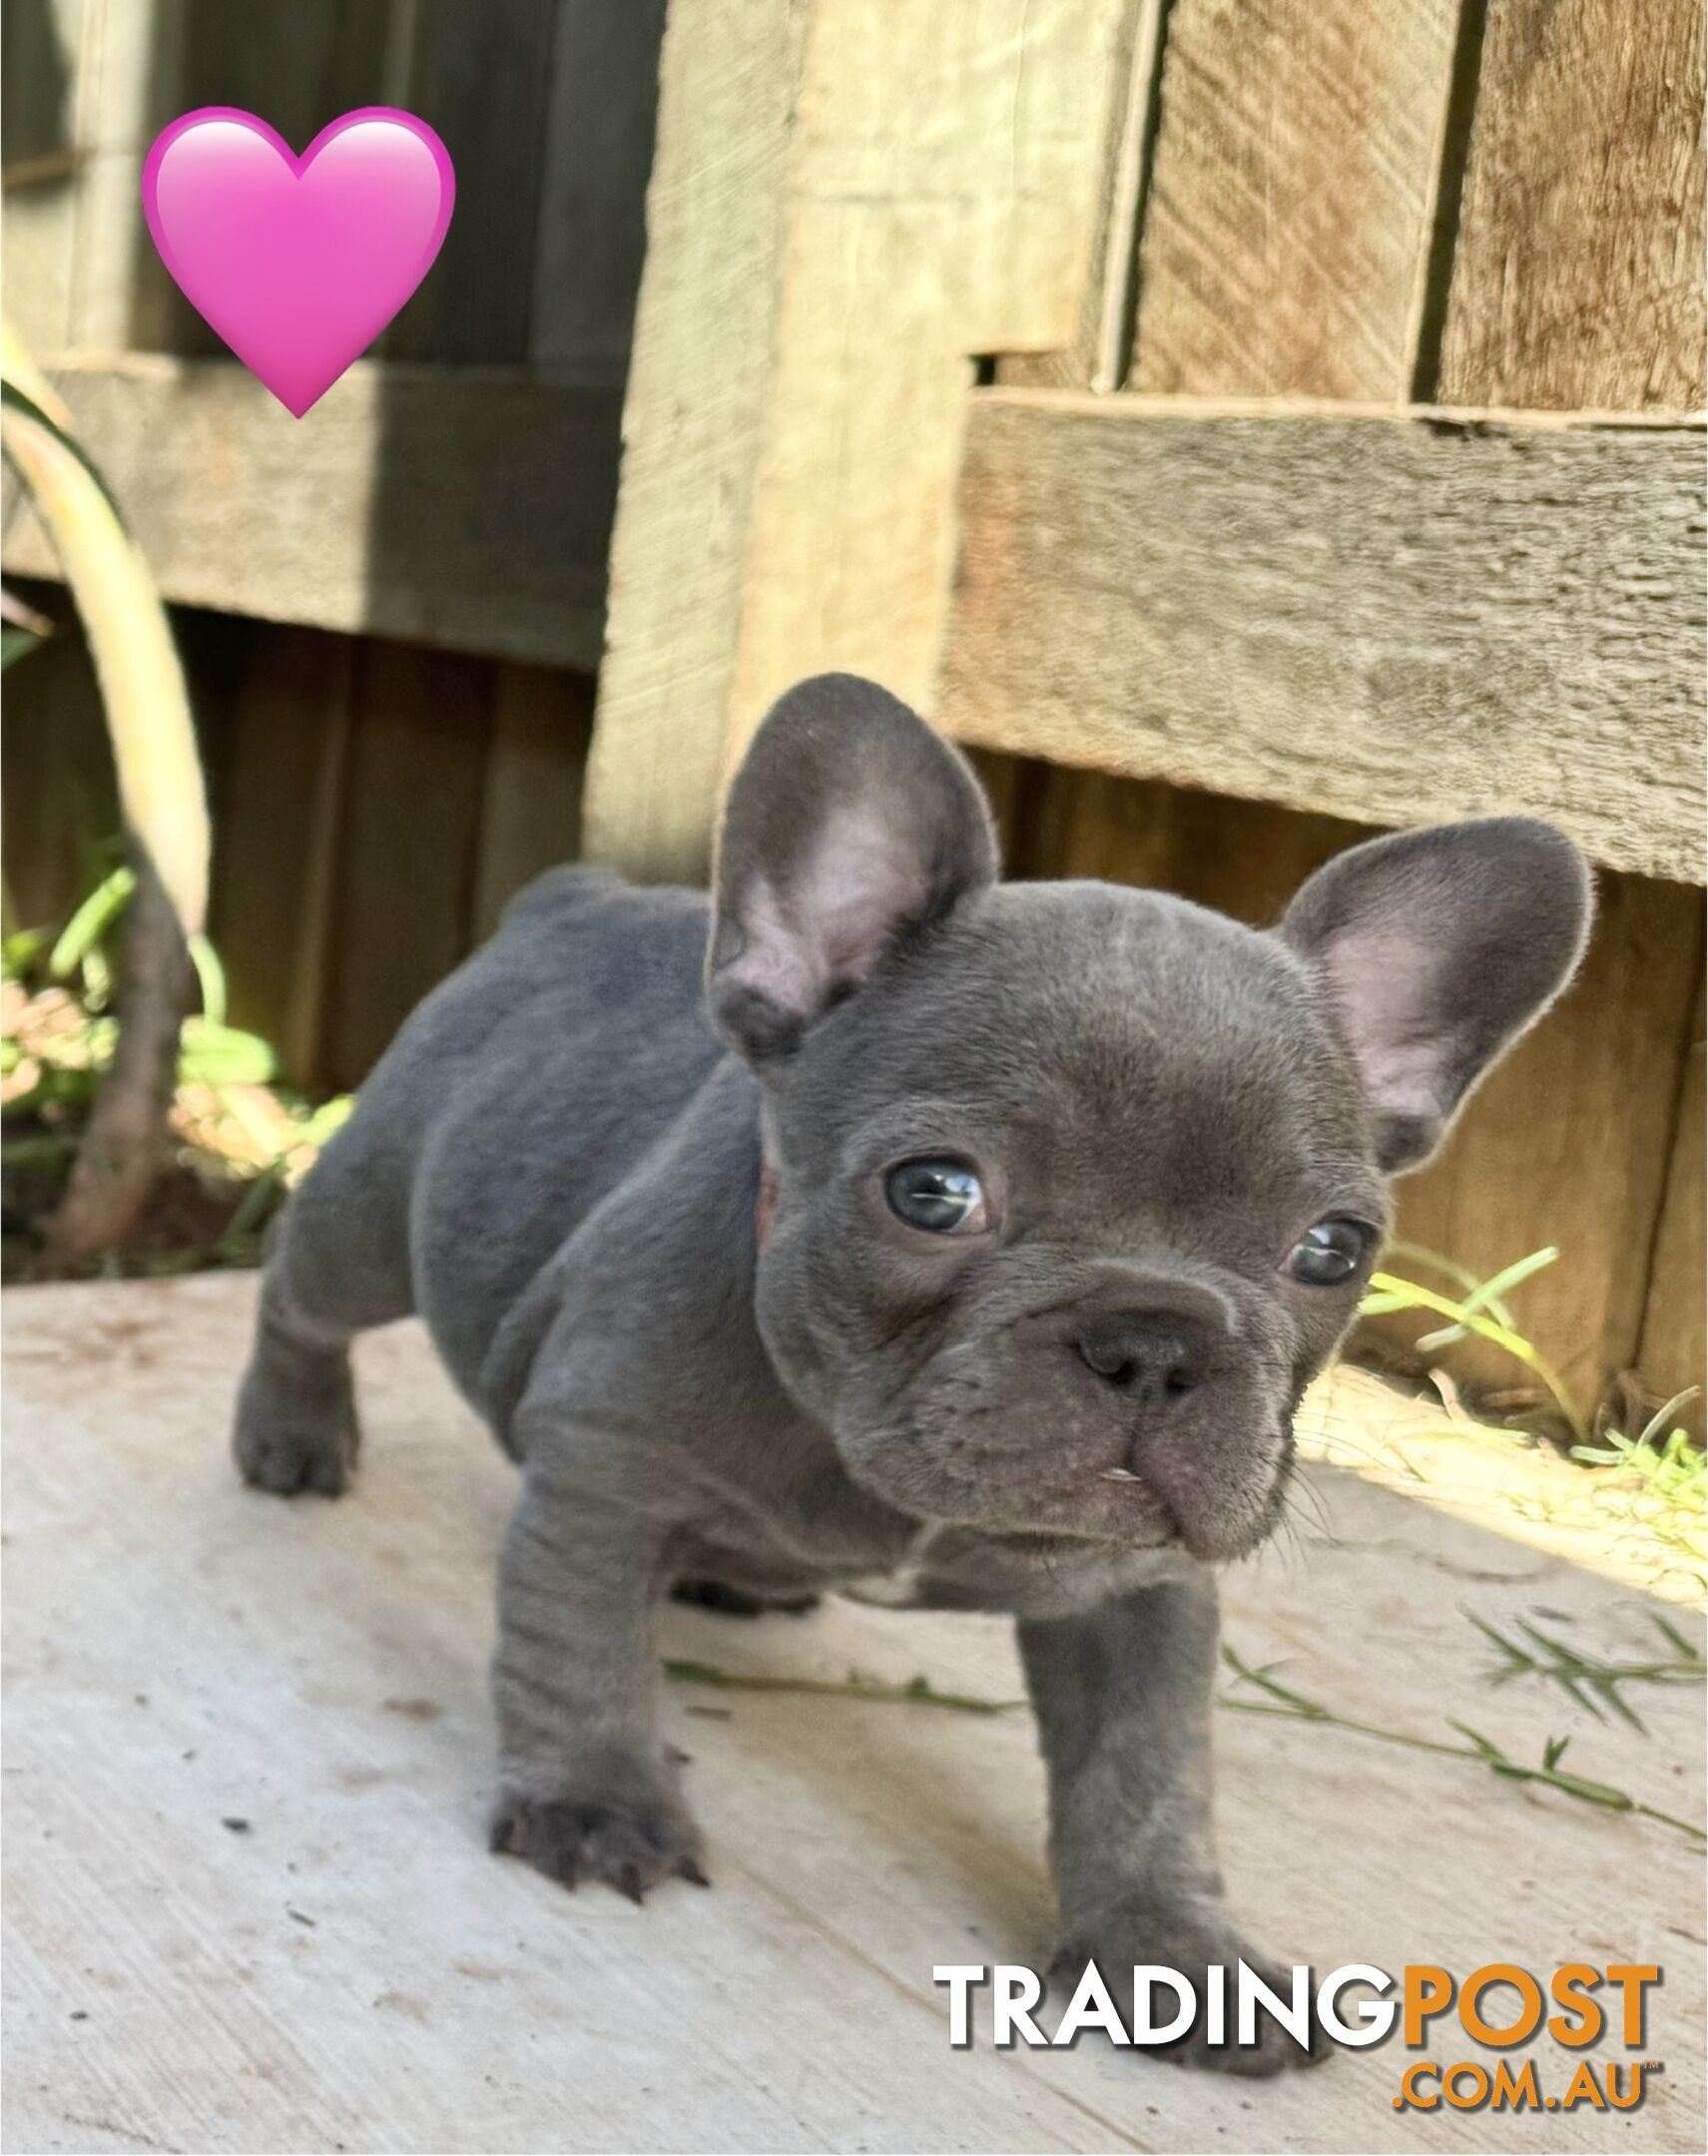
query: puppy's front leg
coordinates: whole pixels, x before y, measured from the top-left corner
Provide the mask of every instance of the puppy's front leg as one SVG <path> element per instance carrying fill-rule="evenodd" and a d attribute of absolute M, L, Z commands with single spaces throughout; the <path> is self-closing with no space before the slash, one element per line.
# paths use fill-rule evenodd
<path fill-rule="evenodd" d="M 599 1878 L 638 1901 L 649 1887 L 672 1874 L 704 1885 L 700 1838 L 677 1790 L 677 1770 L 655 1732 L 652 1614 L 665 1576 L 667 1547 L 677 1521 L 667 1498 L 681 1471 L 605 1432 L 557 1426 L 530 1441 L 521 1496 L 508 1528 L 500 1565 L 499 1632 L 493 1679 L 500 1740 L 501 1792 L 493 1821 L 491 1846 L 520 1856 L 563 1885 Z"/>
<path fill-rule="evenodd" d="M 1219 1625 L 1214 1577 L 1196 1569 L 1193 1575 L 1112 1600 L 1084 1616 L 1022 1622 L 1018 1633 L 1050 1778 L 1052 1864 L 1065 1930 L 1054 1972 L 1074 1983 L 1093 1960 L 1125 2016 L 1130 2012 L 1134 1965 L 1155 1964 L 1177 1969 L 1194 1983 L 1202 2006 L 1204 1969 L 1219 1962 L 1227 1969 L 1228 2031 L 1232 2037 L 1235 1963 L 1242 1957 L 1286 1994 L 1290 1988 L 1275 1969 L 1245 1944 L 1228 1912 L 1213 1844 L 1211 1730 Z M 1164 2054 L 1233 2072 L 1269 2073 L 1307 2056 L 1265 2017 L 1253 2046 L 1209 2046 L 1200 2021 Z"/>

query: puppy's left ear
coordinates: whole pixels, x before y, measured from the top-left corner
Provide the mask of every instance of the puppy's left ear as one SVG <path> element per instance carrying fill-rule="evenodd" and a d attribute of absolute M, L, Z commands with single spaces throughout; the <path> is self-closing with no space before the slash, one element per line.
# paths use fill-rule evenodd
<path fill-rule="evenodd" d="M 968 894 L 994 881 L 997 850 L 986 801 L 966 761 L 904 705 L 872 683 L 846 674 L 806 680 L 782 698 L 760 727 L 732 787 L 720 839 L 707 984 L 712 1017 L 732 1046 L 756 1060 L 788 1053 L 817 1018 L 870 974 L 887 952 L 939 922 Z"/>
<path fill-rule="evenodd" d="M 1586 939 L 1591 911 L 1590 875 L 1579 849 L 1552 825 L 1526 818 L 1502 817 L 1429 827 L 1373 840 L 1339 855 L 1305 883 L 1282 920 L 1280 933 L 1312 966 L 1326 986 L 1354 1054 L 1375 1121 L 1379 1163 L 1390 1174 L 1418 1167 L 1435 1150 L 1465 1096 L 1494 1061 L 1551 1003 L 1574 973 Z"/>

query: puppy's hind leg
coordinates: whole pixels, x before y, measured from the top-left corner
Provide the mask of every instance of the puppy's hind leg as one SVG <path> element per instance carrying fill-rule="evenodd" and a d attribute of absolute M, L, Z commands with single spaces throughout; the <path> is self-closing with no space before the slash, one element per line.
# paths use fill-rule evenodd
<path fill-rule="evenodd" d="M 246 1482 L 286 1497 L 304 1490 L 336 1497 L 346 1485 L 360 1442 L 348 1349 L 355 1333 L 409 1315 L 411 1303 L 402 1253 L 394 1265 L 374 1265 L 372 1252 L 352 1249 L 340 1218 L 346 1211 L 325 1173 L 330 1159 L 318 1164 L 280 1220 L 264 1278 L 254 1346 L 239 1395 L 233 1437 L 234 1456 Z"/>

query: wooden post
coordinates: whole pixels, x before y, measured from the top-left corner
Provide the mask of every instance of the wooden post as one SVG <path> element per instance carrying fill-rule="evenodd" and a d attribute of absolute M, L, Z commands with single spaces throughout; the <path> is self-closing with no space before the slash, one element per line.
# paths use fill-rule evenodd
<path fill-rule="evenodd" d="M 1682 1418 L 1700 1434 L 1704 1418 L 1701 1393 L 1708 1356 L 1705 1347 L 1704 1249 L 1705 1174 L 1704 1001 L 1699 962 L 1695 1009 L 1688 1032 L 1662 1201 L 1648 1277 L 1637 1367 L 1650 1392 L 1669 1397 L 1693 1386 L 1699 1394 Z"/>
<path fill-rule="evenodd" d="M 1522 0 L 1490 0 L 1441 345 L 1439 395 L 1466 400 L 1630 409 L 1703 402 L 1702 10 L 1698 0 L 1568 0 L 1541 10 Z M 1446 1159 L 1406 1187 L 1402 1232 L 1483 1273 L 1550 1243 L 1562 1258 L 1521 1291 L 1515 1313 L 1591 1404 L 1635 1362 L 1638 1393 L 1661 1394 L 1700 1382 L 1704 1263 L 1700 1198 L 1668 1189 L 1669 1172 L 1701 1178 L 1679 1115 L 1693 1038 L 1699 1037 L 1703 894 L 1689 883 L 1603 875 L 1598 926 L 1579 983 L 1475 1099 Z M 1462 1364 L 1491 1379 L 1511 1372 L 1496 1350 L 1466 1344 Z M 1688 639 L 1700 691 L 1701 627 Z M 1645 1345 L 1658 1359 L 1652 1371 L 1639 1366 Z"/>
<path fill-rule="evenodd" d="M 1700 407 L 1704 400 L 1704 14 L 1700 0 L 1490 0 L 1436 391 L 1443 399 L 1619 409 Z"/>
<path fill-rule="evenodd" d="M 650 231 L 625 420 L 626 454 L 587 816 L 588 851 L 647 875 L 704 873 L 720 785 L 768 702 L 801 675 L 832 666 L 865 671 L 928 707 L 951 586 L 960 420 L 976 354 L 1062 348 L 1080 332 L 1105 218 L 1107 148 L 1127 85 L 1113 58 L 1132 37 L 1130 0 L 944 0 L 926 9 L 909 0 L 674 0 L 667 21 Z"/>
<path fill-rule="evenodd" d="M 809 11 L 774 0 L 677 0 L 667 11 L 653 169 L 648 192 L 648 237 L 624 406 L 622 478 L 611 550 L 606 636 L 584 814 L 586 854 L 648 879 L 703 878 L 708 864 L 743 588 L 747 536 L 758 458 L 770 399 L 788 206 L 787 183 Z"/>
<path fill-rule="evenodd" d="M 1161 111 L 1141 247 L 1132 385 L 1143 390 L 1208 394 L 1300 394 L 1394 403 L 1408 396 L 1440 164 L 1460 0 L 1175 0 L 1163 68 Z"/>

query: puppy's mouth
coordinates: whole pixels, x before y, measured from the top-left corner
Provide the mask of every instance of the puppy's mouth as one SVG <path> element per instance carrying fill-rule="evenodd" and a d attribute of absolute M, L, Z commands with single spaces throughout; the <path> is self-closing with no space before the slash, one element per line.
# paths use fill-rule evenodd
<path fill-rule="evenodd" d="M 1220 1480 L 1201 1472 L 1197 1474 L 1169 1473 L 1160 1461 L 1154 1472 L 1141 1472 L 1123 1462 L 1094 1469 L 1080 1483 L 1080 1499 L 1102 1516 L 1110 1513 L 1120 1526 L 1130 1520 L 1143 1542 L 1183 1547 L 1192 1557 L 1207 1563 L 1227 1563 L 1250 1556 L 1270 1538 L 1283 1514 L 1295 1460 L 1290 1424 L 1282 1429 L 1266 1467 Z M 1100 1493 L 1092 1498 L 1086 1480 Z"/>
<path fill-rule="evenodd" d="M 1226 1564 L 1252 1554 L 1267 1539 L 1281 1512 L 1284 1465 L 1269 1490 L 1246 1499 L 1221 1490 L 1215 1502 L 1175 1502 L 1148 1478 L 1125 1467 L 1087 1467 L 1069 1476 L 1032 1475 L 1024 1484 L 994 1488 L 979 1479 L 950 1478 L 899 1487 L 885 1475 L 863 1476 L 877 1492 L 943 1524 L 1018 1540 L 1044 1555 L 1103 1550 L 1151 1551 L 1180 1550 L 1201 1563 Z"/>
<path fill-rule="evenodd" d="M 1092 1469 L 1072 1486 L 1072 1502 L 1085 1519 L 1084 1540 L 1147 1548 L 1180 1548 L 1202 1562 L 1223 1562 L 1244 1554 L 1263 1537 L 1260 1531 L 1249 1542 L 1214 1521 L 1200 1521 L 1191 1509 L 1172 1504 L 1167 1494 L 1143 1475 L 1124 1465 Z"/>
<path fill-rule="evenodd" d="M 1213 1400 L 1193 1401 L 1194 1412 L 1135 1399 L 1116 1402 L 1085 1386 L 1060 1382 L 1061 1362 L 1037 1356 L 1004 1363 L 963 1352 L 934 1359 L 880 1401 L 849 1399 L 837 1426 L 844 1463 L 866 1488 L 920 1517 L 964 1529 L 1068 1546 L 1184 1551 L 1201 1562 L 1225 1563 L 1248 1555 L 1266 1539 L 1280 1516 L 1292 1449 L 1283 1402 L 1264 1399 L 1256 1382 L 1219 1379 Z"/>
<path fill-rule="evenodd" d="M 1144 1477 L 1126 1466 L 1118 1465 L 1095 1470 L 1095 1479 L 1101 1483 L 1115 1485 L 1114 1502 L 1151 1517 L 1162 1530 L 1161 1540 L 1167 1543 L 1186 1543 L 1188 1539 L 1181 1522 L 1163 1494 L 1151 1486 Z"/>

